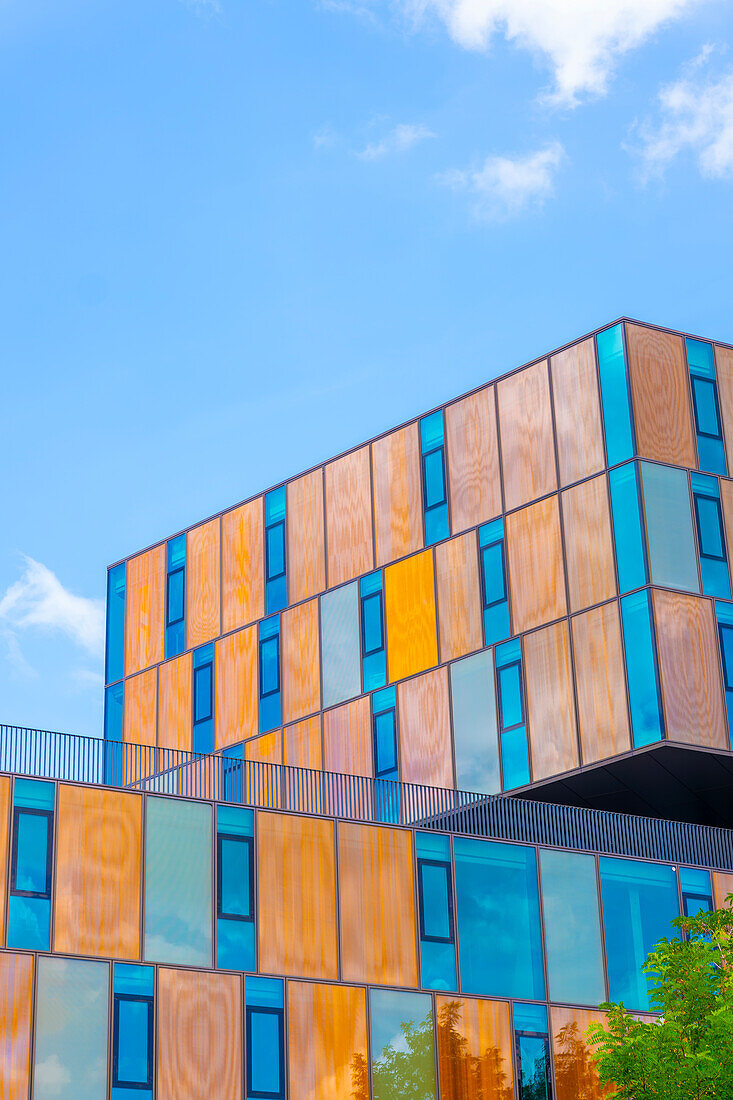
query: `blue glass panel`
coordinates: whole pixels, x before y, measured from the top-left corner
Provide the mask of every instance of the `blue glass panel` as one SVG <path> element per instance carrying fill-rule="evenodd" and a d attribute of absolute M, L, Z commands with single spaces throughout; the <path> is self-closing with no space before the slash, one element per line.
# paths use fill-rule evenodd
<path fill-rule="evenodd" d="M 621 608 L 634 747 L 640 747 L 661 740 L 663 736 L 663 726 L 658 684 L 655 652 L 648 595 L 645 590 L 622 598 Z"/>
<path fill-rule="evenodd" d="M 213 706 L 213 684 L 212 667 L 210 664 L 194 669 L 194 721 L 199 722 L 211 717 Z"/>
<path fill-rule="evenodd" d="M 185 566 L 186 540 L 185 533 L 175 537 L 176 538 L 169 539 L 166 545 L 166 567 L 168 572 Z"/>
<path fill-rule="evenodd" d="M 222 780 L 221 799 L 226 802 L 239 803 L 243 801 L 243 747 L 241 744 L 224 748 L 221 753 Z"/>
<path fill-rule="evenodd" d="M 283 609 L 287 603 L 287 585 L 285 575 L 267 582 L 266 587 L 266 611 L 268 615 Z"/>
<path fill-rule="evenodd" d="M 730 599 L 731 593 L 721 507 L 717 479 L 699 474 L 691 474 L 695 515 L 699 546 L 703 593 L 725 599 Z"/>
<path fill-rule="evenodd" d="M 514 663 L 497 670 L 500 711 L 500 726 L 504 730 L 522 723 L 524 718 L 523 707 L 523 698 L 521 674 L 521 667 L 519 663 Z"/>
<path fill-rule="evenodd" d="M 504 527 L 503 520 L 499 518 L 487 524 L 482 525 L 479 529 L 479 547 L 489 546 L 490 544 L 504 539 Z"/>
<path fill-rule="evenodd" d="M 699 465 L 702 469 L 725 476 L 727 475 L 727 467 L 723 440 L 712 439 L 706 436 L 697 435 Z"/>
<path fill-rule="evenodd" d="M 260 691 L 262 696 L 268 695 L 279 690 L 280 682 L 279 659 L 279 636 L 263 639 L 260 646 Z"/>
<path fill-rule="evenodd" d="M 360 582 L 360 594 L 362 598 L 376 592 L 381 592 L 383 586 L 381 569 L 374 572 L 363 577 Z"/>
<path fill-rule="evenodd" d="M 273 617 L 261 620 L 259 624 L 259 637 L 260 641 L 272 637 L 279 635 L 279 616 L 273 616 Z"/>
<path fill-rule="evenodd" d="M 373 1094 L 374 1100 L 435 1100 L 436 1096 L 432 999 L 428 994 L 372 989 L 370 993 L 371 1051 Z"/>
<path fill-rule="evenodd" d="M 373 719 L 375 762 L 375 775 L 380 778 L 397 768 L 396 730 L 395 725 L 395 712 L 391 710 L 374 715 Z"/>
<path fill-rule="evenodd" d="M 484 582 L 484 594 L 485 604 L 489 605 L 506 599 L 505 571 L 503 542 L 497 542 L 492 545 L 482 549 L 482 563 Z"/>
<path fill-rule="evenodd" d="M 281 576 L 285 571 L 285 548 L 284 525 L 280 523 L 267 529 L 266 535 L 267 555 L 267 581 Z"/>
<path fill-rule="evenodd" d="M 362 599 L 363 654 L 368 655 L 383 648 L 383 620 L 381 591 Z"/>
<path fill-rule="evenodd" d="M 105 690 L 105 706 L 104 723 L 105 739 L 121 743 L 124 739 L 123 728 L 123 698 L 124 686 L 121 682 Z"/>
<path fill-rule="evenodd" d="M 452 940 L 452 933 L 450 915 L 451 908 L 450 897 L 450 866 L 443 863 L 421 861 L 419 865 L 419 886 L 421 902 L 422 927 L 421 934 L 425 938 Z"/>
<path fill-rule="evenodd" d="M 540 859 L 549 998 L 555 1002 L 596 1006 L 605 999 L 605 991 L 595 857 L 581 853 L 540 849 Z"/>
<path fill-rule="evenodd" d="M 495 654 L 495 661 L 497 668 L 503 667 L 513 662 L 521 660 L 521 640 L 517 638 L 496 647 Z"/>
<path fill-rule="evenodd" d="M 704 869 L 684 867 L 680 867 L 679 870 L 681 887 L 684 892 L 707 894 L 712 894 L 712 890 L 710 872 Z"/>
<path fill-rule="evenodd" d="M 692 385 L 697 433 L 717 439 L 721 437 L 721 431 L 715 382 L 711 380 L 696 378 L 692 378 Z"/>
<path fill-rule="evenodd" d="M 453 943 L 439 942 L 425 940 L 421 942 L 420 952 L 421 966 L 421 985 L 427 989 L 448 991 L 457 989 L 455 947 Z"/>
<path fill-rule="evenodd" d="M 714 358 L 712 344 L 687 337 L 686 344 L 688 363 L 691 373 L 704 377 L 715 378 Z"/>
<path fill-rule="evenodd" d="M 50 947 L 50 915 L 51 903 L 50 899 L 18 896 L 10 896 L 9 901 L 7 946 L 13 948 L 48 951 Z"/>
<path fill-rule="evenodd" d="M 285 519 L 285 509 L 286 505 L 285 486 L 281 486 L 276 489 L 272 490 L 265 495 L 265 522 L 268 526 L 272 523 Z"/>
<path fill-rule="evenodd" d="M 214 744 L 213 719 L 209 719 L 196 723 L 193 729 L 193 752 L 202 755 L 207 755 L 213 752 Z"/>
<path fill-rule="evenodd" d="M 733 730 L 733 605 L 716 602 L 716 613 L 718 625 L 723 676 L 729 732 Z"/>
<path fill-rule="evenodd" d="M 400 785 L 397 781 L 398 777 L 396 768 L 393 774 L 388 775 L 383 779 L 375 780 L 373 789 L 374 797 L 374 814 L 375 820 L 391 824 L 400 824 L 402 820 L 402 802 Z"/>
<path fill-rule="evenodd" d="M 688 480 L 686 472 L 678 468 L 643 462 L 640 465 L 643 491 L 652 583 L 693 592 L 699 592 L 699 585 Z"/>
<path fill-rule="evenodd" d="M 609 480 L 617 566 L 620 592 L 624 593 L 644 586 L 648 581 L 640 505 L 637 467 L 634 462 L 610 471 Z"/>
<path fill-rule="evenodd" d="M 200 668 L 208 664 L 212 664 L 214 659 L 214 647 L 212 642 L 208 644 L 201 646 L 194 650 L 193 655 L 193 665 L 194 669 Z"/>
<path fill-rule="evenodd" d="M 415 845 L 416 855 L 420 858 L 435 860 L 440 860 L 451 863 L 450 839 L 448 835 L 435 832 L 415 832 Z"/>
<path fill-rule="evenodd" d="M 217 831 L 230 834 L 254 837 L 254 813 L 251 809 L 218 805 L 217 810 Z"/>
<path fill-rule="evenodd" d="M 450 664 L 451 691 L 457 784 L 459 790 L 489 794 L 499 793 L 501 789 L 493 659 L 490 649 Z"/>
<path fill-rule="evenodd" d="M 527 785 L 530 781 L 528 750 L 525 726 L 519 726 L 511 730 L 502 732 L 500 739 L 501 747 L 504 791 Z"/>
<path fill-rule="evenodd" d="M 548 1042 L 544 1037 L 523 1035 L 518 1037 L 519 1100 L 552 1100 L 552 1094 L 550 1084 L 549 1055 Z"/>
<path fill-rule="evenodd" d="M 620 323 L 596 335 L 607 456 L 609 467 L 624 462 L 633 456 L 634 447 L 629 395 L 624 349 L 623 325 Z"/>
<path fill-rule="evenodd" d="M 167 579 L 167 625 L 171 625 L 181 621 L 184 617 L 185 599 L 185 571 L 180 569 L 168 574 Z"/>
<path fill-rule="evenodd" d="M 516 1031 L 530 1031 L 544 1034 L 548 1033 L 547 1009 L 545 1005 L 528 1003 L 516 1002 L 513 1007 L 514 1027 Z"/>
<path fill-rule="evenodd" d="M 420 422 L 420 428 L 421 450 L 423 454 L 443 445 L 444 441 L 443 413 L 441 409 L 431 414 L 422 418 Z"/>
<path fill-rule="evenodd" d="M 37 986 L 34 1064 L 34 1100 L 104 1100 L 107 1095 L 108 1065 L 109 969 L 107 962 L 60 958 L 55 956 L 40 956 L 37 965 Z"/>
<path fill-rule="evenodd" d="M 255 969 L 255 921 L 229 920 L 225 918 L 217 918 L 217 968 L 251 971 Z"/>
<path fill-rule="evenodd" d="M 361 666 L 359 620 L 359 601 L 358 584 L 353 582 L 324 594 L 321 599 L 321 633 L 322 645 L 321 658 L 323 682 L 323 708 L 329 707 L 358 696 L 361 692 Z"/>
<path fill-rule="evenodd" d="M 263 733 L 281 726 L 281 696 L 279 692 L 260 698 L 259 719 L 260 732 Z"/>
<path fill-rule="evenodd" d="M 107 587 L 105 677 L 105 682 L 108 683 L 122 679 L 124 672 L 125 593 L 126 575 L 126 565 L 124 562 L 108 570 Z"/>
<path fill-rule="evenodd" d="M 14 783 L 14 805 L 29 808 L 33 808 L 53 811 L 55 802 L 55 786 L 53 782 L 33 779 L 15 778 Z"/>
<path fill-rule="evenodd" d="M 447 504 L 443 504 L 432 509 L 425 513 L 425 539 L 426 545 L 431 545 L 449 537 L 449 528 Z"/>
<path fill-rule="evenodd" d="M 443 459 L 443 453 L 441 449 L 424 456 L 423 464 L 425 483 L 425 506 L 427 510 L 445 502 L 446 498 Z"/>
<path fill-rule="evenodd" d="M 149 1081 L 149 1069 L 150 1053 L 148 1047 L 151 1007 L 150 1002 L 146 1000 L 130 1000 L 119 998 L 116 1003 L 117 1025 L 116 1075 L 116 1084 L 148 1085 Z"/>
<path fill-rule="evenodd" d="M 386 683 L 386 659 L 384 650 L 381 650 L 362 659 L 363 692 L 365 693 L 381 687 Z"/>
<path fill-rule="evenodd" d="M 154 967 L 134 964 L 116 963 L 114 971 L 114 993 L 124 993 L 144 997 L 153 997 L 154 993 L 155 972 Z"/>
<path fill-rule="evenodd" d="M 255 977 L 248 977 L 246 981 L 246 1001 L 248 1005 L 262 1007 L 283 1007 L 284 1001 L 283 982 L 278 979 Z"/>
<path fill-rule="evenodd" d="M 185 647 L 185 623 L 182 621 L 166 627 L 166 657 L 170 658 L 182 653 Z"/>
<path fill-rule="evenodd" d="M 484 640 L 486 645 L 491 645 L 501 641 L 511 634 L 508 600 L 483 610 L 484 628 Z"/>
<path fill-rule="evenodd" d="M 251 878 L 251 857 L 252 847 L 250 838 L 231 838 L 227 836 L 219 836 L 219 865 L 220 891 L 219 908 L 222 915 L 246 918 L 251 916 L 250 882 Z"/>
<path fill-rule="evenodd" d="M 16 847 L 14 877 L 14 889 L 19 892 L 39 894 L 47 894 L 49 890 L 47 884 L 49 853 L 49 846 L 51 838 L 51 818 L 45 813 L 32 813 L 19 810 L 16 820 Z"/>
<path fill-rule="evenodd" d="M 283 1095 L 282 1074 L 282 1013 L 253 1008 L 248 1011 L 248 1093 L 250 1097 L 273 1097 Z"/>

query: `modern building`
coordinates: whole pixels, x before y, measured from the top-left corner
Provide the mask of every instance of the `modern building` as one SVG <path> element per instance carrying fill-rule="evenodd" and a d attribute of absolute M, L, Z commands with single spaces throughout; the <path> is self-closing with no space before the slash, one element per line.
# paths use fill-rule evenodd
<path fill-rule="evenodd" d="M 108 572 L 105 728 L 103 741 L 4 728 L 0 780 L 0 847 L 8 865 L 0 884 L 0 1095 L 18 1100 L 513 1100 L 599 1100 L 602 1094 L 582 1036 L 608 997 L 644 1014 L 653 1008 L 639 965 L 674 915 L 720 904 L 733 888 L 733 606 L 729 568 L 733 509 L 733 348 L 622 320 L 115 565 Z"/>

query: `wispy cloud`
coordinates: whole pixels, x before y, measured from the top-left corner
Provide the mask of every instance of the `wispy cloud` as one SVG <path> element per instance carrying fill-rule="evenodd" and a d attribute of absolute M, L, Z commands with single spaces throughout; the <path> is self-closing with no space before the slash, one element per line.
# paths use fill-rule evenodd
<path fill-rule="evenodd" d="M 104 602 L 76 595 L 67 590 L 49 568 L 29 557 L 24 557 L 25 569 L 19 580 L 9 586 L 0 599 L 0 622 L 6 635 L 16 639 L 19 632 L 32 629 L 62 633 L 90 654 L 100 658 L 103 651 L 104 639 Z M 16 660 L 23 657 L 16 645 Z"/>
<path fill-rule="evenodd" d="M 454 170 L 441 175 L 438 180 L 458 191 L 463 191 L 471 197 L 474 214 L 481 220 L 505 220 L 542 205 L 553 192 L 555 178 L 565 152 L 560 142 L 554 142 L 528 155 L 515 157 L 489 156 L 479 168 L 464 170 Z"/>
<path fill-rule="evenodd" d="M 360 159 L 367 161 L 374 161 L 391 155 L 405 152 L 428 139 L 434 138 L 435 134 L 422 124 L 398 124 L 391 129 L 378 141 L 369 143 L 356 154 Z"/>
<path fill-rule="evenodd" d="M 194 11 L 198 16 L 209 17 L 221 13 L 222 9 L 219 0 L 181 0 L 185 5 Z"/>

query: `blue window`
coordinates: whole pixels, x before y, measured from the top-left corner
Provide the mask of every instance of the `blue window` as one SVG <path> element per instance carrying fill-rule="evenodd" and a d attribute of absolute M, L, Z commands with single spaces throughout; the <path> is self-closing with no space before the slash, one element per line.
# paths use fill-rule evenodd
<path fill-rule="evenodd" d="M 218 805 L 217 810 L 217 967 L 248 971 L 255 970 L 254 849 L 254 818 L 252 809 Z"/>
<path fill-rule="evenodd" d="M 515 1044 L 519 1089 L 519 1100 L 552 1100 L 550 1061 L 550 1051 L 546 1005 L 515 1003 L 513 1007 Z"/>
<path fill-rule="evenodd" d="M 610 467 L 631 459 L 634 453 L 634 440 L 624 342 L 624 326 L 620 323 L 597 334 L 596 339 L 607 458 Z"/>
<path fill-rule="evenodd" d="M 284 1005 L 282 981 L 268 978 L 248 977 L 246 983 L 246 1032 L 247 1100 L 284 1100 L 285 1092 L 284 1038 Z"/>
<path fill-rule="evenodd" d="M 442 410 L 420 419 L 420 435 L 422 462 L 423 500 L 426 546 L 449 537 L 449 526 L 446 479 L 443 415 Z"/>
<path fill-rule="evenodd" d="M 123 713 L 124 684 L 122 681 L 105 689 L 104 714 L 104 783 L 112 785 L 121 785 L 123 777 L 123 757 L 124 749 L 122 743 L 124 739 Z"/>
<path fill-rule="evenodd" d="M 609 480 L 619 589 L 622 594 L 642 587 L 648 583 L 648 571 L 641 503 L 638 467 L 636 463 L 628 463 L 609 472 Z"/>
<path fill-rule="evenodd" d="M 266 614 L 271 614 L 284 608 L 287 602 L 285 523 L 286 499 L 284 485 L 265 494 L 265 563 L 266 593 Z"/>
<path fill-rule="evenodd" d="M 700 557 L 703 592 L 707 595 L 727 599 L 731 599 L 731 591 L 722 512 L 721 508 L 718 478 L 692 473 L 691 478 L 695 519 Z"/>
<path fill-rule="evenodd" d="M 259 690 L 260 702 L 259 715 L 260 733 L 279 727 L 281 723 L 280 645 L 280 630 L 279 617 L 275 616 L 269 619 L 262 620 L 259 625 Z"/>
<path fill-rule="evenodd" d="M 655 645 L 648 592 L 642 591 L 621 598 L 621 612 L 634 747 L 638 748 L 663 739 L 664 732 Z"/>
<path fill-rule="evenodd" d="M 416 848 L 421 956 L 422 986 L 427 989 L 446 990 L 456 990 L 455 936 L 454 931 L 452 870 L 450 848 L 450 839 L 446 834 L 417 832 L 415 839 Z"/>
<path fill-rule="evenodd" d="M 166 548 L 167 575 L 166 580 L 166 658 L 170 658 L 183 652 L 185 645 L 185 599 L 186 579 L 185 575 L 186 555 L 186 536 L 183 534 L 167 541 Z"/>
<path fill-rule="evenodd" d="M 530 782 L 528 749 L 526 728 L 521 651 L 521 639 L 515 639 L 495 648 L 495 659 L 500 740 L 504 791 L 525 785 Z"/>
<path fill-rule="evenodd" d="M 396 701 L 395 687 L 391 687 L 373 695 L 372 700 L 374 759 L 374 772 L 377 779 L 398 780 Z"/>
<path fill-rule="evenodd" d="M 495 794 L 501 792 L 495 680 L 493 652 L 489 649 L 450 664 L 451 698 L 456 766 L 457 788 L 462 791 Z"/>
<path fill-rule="evenodd" d="M 597 1005 L 605 1000 L 605 989 L 595 856 L 577 852 L 567 852 L 554 849 L 540 849 L 540 863 L 549 999 L 559 1003 Z"/>
<path fill-rule="evenodd" d="M 362 578 L 360 583 L 362 658 L 362 684 L 364 693 L 383 687 L 386 683 L 385 629 L 384 620 L 383 575 L 380 570 Z"/>
<path fill-rule="evenodd" d="M 709 912 L 714 909 L 712 888 L 709 871 L 703 869 L 680 867 L 679 871 L 682 900 L 682 909 L 683 915 L 692 917 L 702 912 Z"/>
<path fill-rule="evenodd" d="M 484 641 L 487 646 L 506 639 L 511 634 L 509 611 L 508 590 L 503 519 L 498 519 L 479 528 L 479 544 L 480 550 L 484 630 Z"/>
<path fill-rule="evenodd" d="M 152 1100 L 154 1052 L 154 967 L 140 965 L 116 963 L 114 969 L 114 984 L 112 1074 L 112 1100 L 123 1100 L 127 1097 L 138 1100 Z"/>
<path fill-rule="evenodd" d="M 721 656 L 722 669 L 728 719 L 729 738 L 733 729 L 733 605 L 716 601 L 716 613 Z"/>
<path fill-rule="evenodd" d="M 699 464 L 701 469 L 716 474 L 727 476 L 727 469 L 716 380 L 713 350 L 709 343 L 691 339 L 686 339 L 686 346 L 692 393 L 697 441 Z"/>
<path fill-rule="evenodd" d="M 14 798 L 8 930 L 8 947 L 48 951 L 50 943 L 50 927 L 55 789 L 52 782 L 15 778 L 14 783 Z"/>
<path fill-rule="evenodd" d="M 108 570 L 107 583 L 106 630 L 105 681 L 108 684 L 122 679 L 124 672 L 125 599 L 126 565 L 124 562 Z"/>
<path fill-rule="evenodd" d="M 222 780 L 222 786 L 221 801 L 239 804 L 243 801 L 243 748 L 241 744 L 224 748 L 221 752 Z"/>
<path fill-rule="evenodd" d="M 655 463 L 643 462 L 640 464 L 652 583 L 693 592 L 700 591 L 688 477 L 684 470 Z"/>
<path fill-rule="evenodd" d="M 213 714 L 214 670 L 214 654 L 213 643 L 196 649 L 193 655 L 193 752 L 203 754 L 213 753 L 214 745 L 214 718 Z"/>

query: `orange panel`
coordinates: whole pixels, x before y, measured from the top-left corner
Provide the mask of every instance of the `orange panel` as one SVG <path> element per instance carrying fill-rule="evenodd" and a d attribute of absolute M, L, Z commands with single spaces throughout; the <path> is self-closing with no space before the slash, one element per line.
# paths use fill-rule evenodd
<path fill-rule="evenodd" d="M 717 629 L 712 601 L 693 596 L 654 589 L 653 596 L 660 673 L 666 725 L 666 735 L 669 740 L 726 749 L 730 748 L 727 734 L 719 659 Z"/>
<path fill-rule="evenodd" d="M 164 660 L 165 585 L 165 545 L 160 545 L 128 560 L 126 566 L 126 651 L 125 674 L 129 675 Z"/>
<path fill-rule="evenodd" d="M 259 911 L 258 915 L 259 965 L 262 972 L 328 979 L 336 979 L 338 975 L 334 822 L 328 819 L 259 812 L 257 830 Z"/>
<path fill-rule="evenodd" d="M 388 985 L 414 987 L 418 984 L 416 955 L 412 839 L 410 831 L 341 821 L 338 826 L 339 878 L 342 975 L 344 981 L 357 981 Z"/>
<path fill-rule="evenodd" d="M 282 764 L 282 735 L 280 730 L 274 730 L 248 741 L 244 747 L 244 759 L 273 764 Z"/>
<path fill-rule="evenodd" d="M 556 1100 L 601 1100 L 605 1096 L 611 1096 L 611 1086 L 602 1087 L 597 1075 L 592 1048 L 585 1041 L 586 1030 L 591 1023 L 606 1023 L 605 1013 L 575 1008 L 571 1009 L 552 1006 L 550 1010 L 556 1089 Z"/>
<path fill-rule="evenodd" d="M 438 660 L 436 631 L 435 594 L 432 550 L 427 550 L 389 567 L 384 571 L 387 649 L 390 682 L 399 680 L 437 664 Z"/>
<path fill-rule="evenodd" d="M 316 715 L 288 727 L 284 731 L 283 748 L 285 765 L 301 768 L 321 770 L 323 766 L 321 740 L 321 715 Z"/>
<path fill-rule="evenodd" d="M 733 463 L 733 348 L 728 348 L 716 345 L 714 349 L 716 364 L 717 385 L 723 432 L 728 458 L 729 469 Z"/>
<path fill-rule="evenodd" d="M 333 587 L 374 569 L 374 558 L 370 453 L 368 445 L 325 466 L 325 483 L 328 571 L 328 587 Z"/>
<path fill-rule="evenodd" d="M 676 465 L 697 468 L 695 439 L 692 419 L 688 373 L 686 363 L 683 338 L 675 334 L 657 331 L 634 324 L 626 324 L 626 332 L 637 441 L 637 453 L 642 457 Z"/>
<path fill-rule="evenodd" d="M 374 508 L 377 564 L 382 565 L 419 550 L 423 546 L 422 497 L 420 466 L 420 454 L 417 423 L 412 423 L 372 443 L 374 490 Z"/>
<path fill-rule="evenodd" d="M 125 681 L 124 690 L 124 740 L 130 744 L 155 746 L 157 733 L 157 683 L 158 673 L 157 669 L 150 669 Z"/>
<path fill-rule="evenodd" d="M 220 521 L 218 517 L 187 532 L 186 545 L 186 643 L 189 649 L 205 644 L 221 634 L 220 603 Z"/>
<path fill-rule="evenodd" d="M 287 577 L 290 603 L 297 603 L 325 590 L 324 516 L 323 505 L 323 473 L 320 468 L 289 483 L 287 487 Z"/>
<path fill-rule="evenodd" d="M 720 478 L 718 483 L 720 488 L 721 500 L 721 505 L 723 513 L 726 536 L 728 551 L 728 557 L 729 563 L 733 555 L 733 481 L 725 478 Z"/>
<path fill-rule="evenodd" d="M 522 370 L 498 383 L 497 392 L 505 503 L 506 510 L 512 510 L 554 491 L 557 487 L 557 480 L 548 371 L 548 363 L 544 360 Z"/>
<path fill-rule="evenodd" d="M 562 622 L 524 636 L 524 659 L 533 774 L 534 781 L 574 769 L 579 764 L 569 640 L 567 622 Z"/>
<path fill-rule="evenodd" d="M 445 431 L 453 532 L 458 532 L 476 526 L 502 513 L 501 486 L 494 390 L 492 385 L 445 408 Z"/>
<path fill-rule="evenodd" d="M 363 696 L 353 701 L 325 712 L 323 717 L 324 767 L 325 771 L 373 777 L 372 732 L 370 702 L 370 696 Z"/>
<path fill-rule="evenodd" d="M 508 1002 L 471 999 L 440 995 L 436 997 L 438 1062 L 441 1100 L 513 1100 L 512 1035 Z"/>
<path fill-rule="evenodd" d="M 564 350 L 551 358 L 550 362 L 553 391 L 560 485 L 564 486 L 597 472 L 605 466 L 594 339 L 590 338 Z"/>
<path fill-rule="evenodd" d="M 288 985 L 288 1045 L 291 1088 L 297 1083 L 297 1100 L 368 1100 L 368 1088 L 357 1088 L 358 1067 L 368 1066 L 366 1011 L 366 993 L 365 989 L 346 986 L 320 985 L 291 981 Z"/>
<path fill-rule="evenodd" d="M 554 496 L 506 517 L 506 543 L 515 633 L 520 633 L 566 615 L 565 584 L 558 502 L 558 497 Z"/>
<path fill-rule="evenodd" d="M 247 768 L 245 764 L 246 790 L 244 801 L 248 804 L 268 808 L 275 808 L 281 805 L 281 787 L 282 775 L 279 767 L 263 768 L 253 767 Z M 244 760 L 267 765 L 282 765 L 283 750 L 281 730 L 275 730 L 247 742 L 244 746 Z"/>
<path fill-rule="evenodd" d="M 0 942 L 2 938 L 2 929 L 5 925 L 6 881 L 7 877 L 6 870 L 9 864 L 9 836 L 10 810 L 12 789 L 10 777 L 0 776 L 0 869 L 0 920 L 2 924 L 0 928 Z"/>
<path fill-rule="evenodd" d="M 215 750 L 254 736 L 258 729 L 257 626 L 252 626 L 217 640 L 215 650 Z"/>
<path fill-rule="evenodd" d="M 4 1100 L 27 1100 L 29 1093 L 29 1068 L 31 1032 L 33 975 L 33 957 L 29 955 L 2 952 L 0 956 L 0 1048 L 2 1055 L 0 1062 L 0 1094 Z"/>
<path fill-rule="evenodd" d="M 139 795 L 117 791 L 62 784 L 59 788 L 57 834 L 55 927 L 54 950 L 58 952 L 135 960 L 140 958 L 141 863 L 142 801 Z"/>
<path fill-rule="evenodd" d="M 449 661 L 481 648 L 483 644 L 482 617 L 482 601 L 479 576 L 477 541 L 475 531 L 438 545 L 435 550 L 435 557 L 441 661 Z"/>
<path fill-rule="evenodd" d="M 264 614 L 264 559 L 263 536 L 263 500 L 259 497 L 225 514 L 222 518 L 222 609 L 224 633 L 260 619 Z"/>
<path fill-rule="evenodd" d="M 282 631 L 282 723 L 289 723 L 305 715 L 312 714 L 320 709 L 320 673 L 318 600 L 315 599 L 283 612 L 281 621 Z"/>
<path fill-rule="evenodd" d="M 192 654 L 188 652 L 162 664 L 159 670 L 159 747 L 192 751 Z"/>
<path fill-rule="evenodd" d="M 625 676 L 618 603 L 612 602 L 573 618 L 572 627 L 578 711 L 581 740 L 582 764 L 590 764 L 625 752 L 632 748 L 626 699 Z"/>
<path fill-rule="evenodd" d="M 606 475 L 579 484 L 561 493 L 565 541 L 568 585 L 571 611 L 577 611 L 613 598 L 616 594 L 616 583 L 611 525 Z"/>
<path fill-rule="evenodd" d="M 158 972 L 157 1013 L 157 1100 L 240 1100 L 243 1094 L 242 1051 L 242 981 L 239 975 L 161 968 Z"/>
<path fill-rule="evenodd" d="M 711 872 L 713 882 L 714 902 L 715 908 L 723 908 L 729 895 L 733 894 L 733 874 L 716 871 Z"/>
<path fill-rule="evenodd" d="M 402 781 L 444 788 L 454 788 L 447 667 L 445 666 L 400 683 L 398 689 L 400 757 L 401 761 L 400 776 Z"/>

